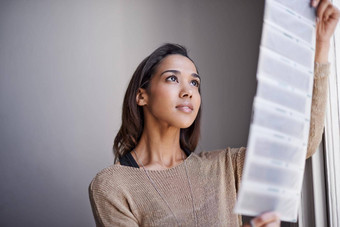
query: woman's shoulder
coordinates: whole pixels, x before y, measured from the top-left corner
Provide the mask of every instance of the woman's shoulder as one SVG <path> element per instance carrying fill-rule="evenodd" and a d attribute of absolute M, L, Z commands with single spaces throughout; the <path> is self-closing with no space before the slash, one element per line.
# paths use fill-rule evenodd
<path fill-rule="evenodd" d="M 132 169 L 133 171 L 134 167 L 131 167 L 123 166 L 118 163 L 117 163 L 103 169 L 97 173 L 90 183 L 90 190 L 95 191 L 108 191 L 106 190 L 112 191 L 113 189 L 117 189 L 121 187 L 124 183 L 126 179 L 133 175 L 134 174 L 130 172 L 132 171 L 126 171 Z M 123 172 L 122 167 L 126 167 L 125 168 Z"/>

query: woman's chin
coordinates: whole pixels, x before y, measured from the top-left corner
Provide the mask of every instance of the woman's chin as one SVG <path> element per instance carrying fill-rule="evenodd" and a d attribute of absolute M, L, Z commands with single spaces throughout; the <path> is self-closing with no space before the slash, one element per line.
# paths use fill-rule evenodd
<path fill-rule="evenodd" d="M 179 127 L 177 128 L 185 129 L 190 127 L 193 123 L 193 121 L 189 121 L 191 122 L 183 122 L 183 123 L 178 125 Z"/>

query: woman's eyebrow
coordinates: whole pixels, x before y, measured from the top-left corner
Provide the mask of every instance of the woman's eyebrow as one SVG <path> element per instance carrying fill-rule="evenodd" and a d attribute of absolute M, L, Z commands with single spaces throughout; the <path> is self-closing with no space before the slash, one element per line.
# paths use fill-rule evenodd
<path fill-rule="evenodd" d="M 201 80 L 200 76 L 198 74 L 194 73 L 190 74 L 194 77 L 199 79 L 200 80 Z"/>
<path fill-rule="evenodd" d="M 167 70 L 163 72 L 160 74 L 160 76 L 164 74 L 164 73 L 171 72 L 175 74 L 180 74 L 180 71 L 176 70 Z M 201 80 L 200 76 L 196 73 L 192 73 L 191 76 L 197 78 Z"/>

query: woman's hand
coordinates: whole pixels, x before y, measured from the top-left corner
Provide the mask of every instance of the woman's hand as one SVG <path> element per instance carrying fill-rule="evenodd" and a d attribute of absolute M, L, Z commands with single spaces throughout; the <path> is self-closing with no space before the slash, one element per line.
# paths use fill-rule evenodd
<path fill-rule="evenodd" d="M 340 11 L 328 0 L 313 0 L 311 5 L 317 9 L 317 26 L 316 41 L 319 42 L 329 42 L 331 37 L 333 34 L 339 19 L 340 15 Z"/>
<path fill-rule="evenodd" d="M 279 227 L 280 225 L 280 220 L 279 215 L 275 212 L 266 212 L 252 219 L 250 224 L 251 225 L 247 224 L 242 227 Z"/>
<path fill-rule="evenodd" d="M 311 5 L 317 9 L 317 13 L 316 36 L 316 44 L 315 61 L 321 63 L 328 63 L 328 55 L 330 44 L 330 40 L 334 32 L 340 16 L 340 11 L 328 0 L 312 0 Z"/>

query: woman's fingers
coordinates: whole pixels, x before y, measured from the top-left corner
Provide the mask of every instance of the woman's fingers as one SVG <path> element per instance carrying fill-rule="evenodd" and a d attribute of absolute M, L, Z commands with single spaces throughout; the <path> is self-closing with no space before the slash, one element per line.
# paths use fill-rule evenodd
<path fill-rule="evenodd" d="M 267 212 L 258 216 L 251 220 L 252 227 L 257 227 L 264 226 L 268 227 L 275 226 L 275 227 L 280 226 L 280 219 L 279 215 L 275 212 Z"/>
<path fill-rule="evenodd" d="M 339 17 L 339 10 L 335 7 L 333 5 L 329 0 L 312 0 L 311 3 L 313 7 L 317 8 L 317 10 L 316 15 L 319 20 L 322 19 L 328 20 L 330 17 L 334 17 L 335 19 Z"/>
<path fill-rule="evenodd" d="M 271 224 L 266 224 L 265 227 L 279 227 L 280 225 L 280 223 L 269 223 Z"/>
<path fill-rule="evenodd" d="M 311 0 L 311 5 L 316 8 L 318 5 L 320 1 L 321 0 Z"/>
<path fill-rule="evenodd" d="M 332 5 L 328 5 L 328 6 L 324 12 L 323 15 L 323 17 L 325 21 L 329 21 L 328 20 L 331 16 L 333 13 L 333 9 Z"/>
<path fill-rule="evenodd" d="M 329 43 L 330 40 L 333 34 L 337 24 L 340 16 L 340 12 L 338 8 L 336 8 L 333 4 L 326 0 L 322 0 L 319 5 L 317 9 L 317 21 L 316 38 L 317 42 L 325 43 Z"/>
<path fill-rule="evenodd" d="M 340 17 L 340 13 L 339 9 L 338 9 L 331 4 L 330 3 L 326 9 L 323 14 L 323 19 L 324 17 L 326 21 L 329 19 L 338 19 Z"/>
<path fill-rule="evenodd" d="M 327 8 L 330 4 L 330 2 L 326 0 L 320 2 L 318 7 L 317 10 L 317 18 L 322 19 L 324 15 L 324 13 Z"/>

